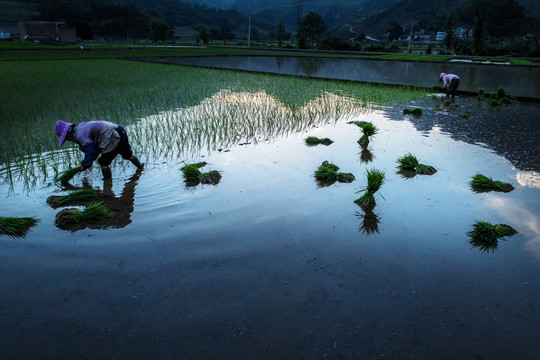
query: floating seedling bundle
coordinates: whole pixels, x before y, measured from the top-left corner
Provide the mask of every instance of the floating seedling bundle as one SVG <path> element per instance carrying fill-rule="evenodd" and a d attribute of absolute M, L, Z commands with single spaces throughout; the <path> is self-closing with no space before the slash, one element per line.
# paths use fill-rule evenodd
<path fill-rule="evenodd" d="M 84 189 L 73 192 L 67 195 L 59 196 L 50 196 L 47 200 L 47 202 L 51 207 L 56 208 L 62 206 L 71 204 L 76 203 L 93 201 L 97 199 L 99 193 L 94 189 L 90 188 L 88 189 Z"/>
<path fill-rule="evenodd" d="M 76 167 L 63 171 L 56 176 L 55 179 L 56 182 L 59 182 L 64 185 L 68 184 L 71 179 L 78 173 L 81 171 L 80 167 Z"/>
<path fill-rule="evenodd" d="M 198 169 L 206 165 L 206 162 L 200 162 L 198 163 L 190 164 L 186 165 L 181 168 L 185 181 L 186 185 L 191 186 L 196 186 L 200 183 L 204 184 L 217 185 L 220 181 L 222 177 L 220 173 L 214 170 L 209 172 L 203 173 Z"/>
<path fill-rule="evenodd" d="M 369 144 L 371 137 L 378 133 L 378 128 L 374 126 L 371 122 L 364 122 L 361 128 L 362 128 L 362 133 L 363 133 L 362 137 L 358 140 L 358 142 L 363 148 L 367 148 Z"/>
<path fill-rule="evenodd" d="M 365 212 L 372 210 L 376 205 L 376 201 L 374 195 L 380 188 L 384 184 L 385 180 L 385 173 L 381 171 L 374 169 L 366 170 L 367 180 L 367 186 L 355 193 L 364 193 L 361 197 L 353 201 L 362 208 Z"/>
<path fill-rule="evenodd" d="M 515 189 L 510 183 L 508 183 L 494 180 L 491 178 L 481 174 L 477 174 L 472 177 L 470 184 L 473 189 L 478 192 L 489 191 L 494 190 L 492 191 L 509 192 Z"/>
<path fill-rule="evenodd" d="M 60 228 L 68 227 L 74 224 L 85 222 L 94 222 L 107 217 L 111 214 L 109 211 L 101 202 L 97 202 L 89 205 L 82 211 L 78 209 L 74 208 L 63 209 L 56 215 L 55 224 L 57 226 Z"/>
<path fill-rule="evenodd" d="M 320 144 L 328 146 L 329 145 L 333 143 L 333 142 L 331 139 L 327 138 L 320 138 L 312 136 L 306 138 L 305 141 L 307 145 L 316 145 Z"/>
<path fill-rule="evenodd" d="M 420 163 L 416 157 L 410 153 L 398 159 L 398 168 L 402 171 L 404 176 L 407 177 L 406 171 L 414 172 L 416 174 L 427 175 L 431 175 L 437 172 L 435 168 L 429 165 L 425 165 Z"/>
<path fill-rule="evenodd" d="M 5 235 L 13 237 L 24 237 L 28 233 L 29 229 L 37 224 L 39 220 L 32 217 L 0 217 L 0 235 Z"/>
<path fill-rule="evenodd" d="M 315 178 L 319 185 L 320 186 L 328 186 L 332 184 L 337 181 L 344 183 L 349 183 L 355 180 L 355 176 L 351 173 L 347 173 L 339 172 L 339 167 L 336 165 L 325 160 L 314 173 Z"/>
<path fill-rule="evenodd" d="M 517 231 L 508 225 L 504 224 L 492 224 L 486 221 L 478 221 L 473 225 L 473 229 L 466 233 L 471 238 L 469 243 L 475 247 L 479 247 L 482 252 L 493 251 L 498 248 L 498 244 L 499 240 L 505 240 L 504 236 L 511 236 L 517 233 Z"/>

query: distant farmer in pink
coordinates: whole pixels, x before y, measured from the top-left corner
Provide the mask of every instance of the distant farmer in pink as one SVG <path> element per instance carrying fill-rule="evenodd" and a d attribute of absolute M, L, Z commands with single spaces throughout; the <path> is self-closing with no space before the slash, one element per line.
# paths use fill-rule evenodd
<path fill-rule="evenodd" d="M 442 72 L 444 73 L 440 73 L 439 79 L 441 80 L 438 80 L 443 82 L 443 92 L 446 92 L 446 98 L 451 97 L 451 101 L 454 102 L 455 100 L 455 94 L 458 88 L 460 81 L 460 77 L 454 74 L 449 74 Z"/>
<path fill-rule="evenodd" d="M 59 139 L 60 147 L 67 140 L 72 141 L 78 144 L 80 149 L 85 155 L 80 167 L 81 172 L 91 167 L 94 161 L 101 155 L 98 160 L 101 168 L 104 179 L 110 179 L 112 176 L 110 165 L 114 158 L 120 153 L 123 159 L 128 160 L 140 169 L 144 167 L 133 153 L 125 130 L 119 125 L 106 121 L 96 121 L 82 122 L 76 125 L 75 124 L 62 121 L 57 121 L 55 125 L 55 132 Z"/>

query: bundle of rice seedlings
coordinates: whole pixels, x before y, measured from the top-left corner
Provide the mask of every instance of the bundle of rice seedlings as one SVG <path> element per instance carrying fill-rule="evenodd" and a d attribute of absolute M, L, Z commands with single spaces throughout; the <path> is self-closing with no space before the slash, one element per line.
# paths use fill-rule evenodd
<path fill-rule="evenodd" d="M 327 138 L 320 138 L 312 136 L 309 137 L 305 139 L 306 144 L 311 145 L 319 145 L 317 144 L 329 145 L 333 143 L 333 142 L 331 139 Z"/>
<path fill-rule="evenodd" d="M 78 173 L 81 171 L 80 167 L 75 167 L 64 171 L 60 173 L 55 177 L 55 181 L 60 183 L 64 185 L 68 184 L 71 179 Z"/>
<path fill-rule="evenodd" d="M 201 178 L 202 174 L 197 165 L 198 164 L 189 164 L 187 165 L 182 167 L 181 170 L 186 181 L 193 182 L 199 182 Z"/>
<path fill-rule="evenodd" d="M 337 181 L 344 183 L 349 183 L 355 180 L 355 176 L 351 173 L 347 173 L 339 172 L 339 168 L 337 165 L 324 161 L 315 172 L 314 175 L 319 186 L 328 186 L 332 184 Z"/>
<path fill-rule="evenodd" d="M 88 205 L 83 211 L 75 208 L 65 209 L 61 211 L 56 215 L 55 224 L 60 227 L 64 226 L 68 226 L 72 224 L 77 223 L 84 221 L 90 222 L 99 220 L 106 217 L 110 215 L 109 210 L 104 206 L 102 202 L 99 202 Z"/>
<path fill-rule="evenodd" d="M 496 181 L 489 177 L 485 176 L 481 174 L 477 174 L 471 178 L 470 184 L 473 189 L 477 191 L 487 191 L 491 190 L 505 192 L 510 192 L 515 188 L 509 183 L 502 182 L 500 181 Z"/>
<path fill-rule="evenodd" d="M 367 186 L 355 193 L 364 193 L 362 196 L 354 201 L 355 203 L 364 209 L 369 210 L 375 207 L 376 203 L 374 195 L 380 188 L 384 184 L 385 180 L 385 173 L 376 169 L 366 170 L 367 180 Z"/>
<path fill-rule="evenodd" d="M 13 237 L 24 237 L 28 233 L 29 229 L 37 224 L 39 220 L 32 217 L 0 217 L 0 235 L 7 235 Z"/>
<path fill-rule="evenodd" d="M 412 109 L 404 109 L 403 112 L 404 115 L 412 115 L 416 117 L 421 117 L 423 113 L 423 109 L 421 108 L 416 108 Z"/>
<path fill-rule="evenodd" d="M 508 225 L 502 224 L 492 224 L 486 221 L 478 221 L 473 225 L 473 229 L 466 233 L 471 238 L 469 242 L 472 245 L 476 247 L 480 247 L 482 251 L 497 250 L 499 240 L 505 240 L 504 236 L 511 236 L 517 233 L 517 231 Z"/>
<path fill-rule="evenodd" d="M 324 161 L 315 172 L 314 175 L 317 181 L 322 182 L 332 182 L 337 180 L 338 172 L 339 168 L 337 165 L 327 162 L 329 161 Z"/>
<path fill-rule="evenodd" d="M 199 163 L 189 164 L 182 167 L 181 170 L 185 179 L 185 183 L 189 186 L 196 186 L 200 183 L 205 184 L 217 185 L 220 181 L 222 176 L 219 172 L 214 170 L 209 172 L 203 173 L 198 169 L 208 164 L 205 162 L 201 162 Z"/>
<path fill-rule="evenodd" d="M 425 165 L 420 163 L 416 157 L 410 153 L 409 153 L 404 156 L 398 159 L 398 168 L 402 170 L 409 170 L 414 171 L 418 174 L 425 175 L 430 175 L 434 174 L 437 170 L 433 167 L 429 165 Z"/>
<path fill-rule="evenodd" d="M 369 145 L 370 139 L 372 136 L 378 133 L 378 128 L 374 126 L 371 122 L 364 122 L 362 126 L 362 130 L 363 134 L 361 138 L 357 142 L 364 148 L 365 148 Z"/>
<path fill-rule="evenodd" d="M 495 94 L 497 99 L 500 100 L 507 97 L 504 87 L 503 88 L 502 86 L 498 88 Z"/>
<path fill-rule="evenodd" d="M 478 91 L 477 99 L 479 100 L 483 100 L 485 97 L 485 89 L 483 88 L 479 88 Z"/>
<path fill-rule="evenodd" d="M 90 188 L 91 189 L 84 189 L 70 193 L 70 194 L 62 196 L 51 196 L 47 199 L 47 203 L 52 206 L 56 207 L 77 202 L 82 202 L 95 200 L 98 196 L 98 192 L 94 189 Z"/>
<path fill-rule="evenodd" d="M 465 119 L 469 119 L 471 114 L 470 111 L 471 110 L 464 110 L 463 113 L 458 115 L 460 118 Z"/>

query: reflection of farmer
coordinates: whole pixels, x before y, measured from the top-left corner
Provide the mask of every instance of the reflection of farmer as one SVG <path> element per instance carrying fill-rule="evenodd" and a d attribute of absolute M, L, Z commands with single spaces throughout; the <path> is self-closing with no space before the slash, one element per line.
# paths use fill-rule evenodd
<path fill-rule="evenodd" d="M 455 100 L 455 94 L 458 88 L 460 81 L 459 75 L 442 73 L 440 75 L 440 80 L 438 80 L 443 82 L 443 85 L 442 90 L 447 93 L 446 94 L 446 98 L 450 97 L 451 95 L 451 101 L 454 102 Z"/>
<path fill-rule="evenodd" d="M 131 218 L 131 214 L 134 210 L 135 188 L 142 172 L 138 170 L 124 185 L 123 189 L 119 197 L 116 197 L 112 189 L 112 182 L 108 181 L 104 181 L 103 191 L 97 191 L 98 199 L 89 201 L 87 200 L 76 201 L 69 204 L 79 206 L 86 206 L 93 202 L 100 202 L 110 211 L 111 215 L 98 220 L 88 221 L 74 222 L 64 217 L 66 209 L 59 212 L 56 217 L 55 224 L 59 229 L 74 231 L 81 230 L 85 228 L 97 229 L 110 228 L 123 228 L 132 222 Z M 50 197 L 47 201 L 53 208 L 59 207 L 54 202 L 54 197 Z"/>
<path fill-rule="evenodd" d="M 78 144 L 81 151 L 85 152 L 85 156 L 81 164 L 81 171 L 85 170 L 91 167 L 94 161 L 100 153 L 101 155 L 98 161 L 105 179 L 110 179 L 112 174 L 109 166 L 114 158 L 119 154 L 125 159 L 130 161 L 141 170 L 143 166 L 135 155 L 133 155 L 126 132 L 122 127 L 113 123 L 105 121 L 96 121 L 82 122 L 77 125 L 58 120 L 55 125 L 55 132 L 59 139 L 59 144 L 62 145 L 66 139 Z"/>

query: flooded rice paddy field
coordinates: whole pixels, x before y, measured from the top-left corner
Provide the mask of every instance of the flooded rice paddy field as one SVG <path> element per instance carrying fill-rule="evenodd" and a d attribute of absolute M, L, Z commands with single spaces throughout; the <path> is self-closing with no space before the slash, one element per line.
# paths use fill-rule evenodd
<path fill-rule="evenodd" d="M 540 351 L 540 170 L 538 105 L 522 104 L 493 111 L 477 106 L 476 99 L 457 97 L 459 108 L 452 113 L 435 112 L 441 102 L 429 99 L 401 106 L 368 110 L 354 115 L 323 118 L 303 127 L 252 134 L 221 147 L 201 145 L 194 150 L 143 152 L 144 136 L 132 141 L 147 165 L 142 173 L 120 159 L 113 164 L 113 184 L 104 184 L 97 168 L 74 178 L 72 186 L 92 186 L 107 195 L 105 203 L 116 215 L 102 222 L 71 231 L 57 228 L 53 221 L 60 210 L 49 207 L 46 198 L 67 192 L 48 178 L 32 185 L 2 183 L 2 208 L 14 216 L 34 216 L 42 220 L 25 238 L 0 237 L 0 279 L 1 359 L 89 358 L 132 359 L 354 359 L 394 358 L 399 359 L 536 359 Z M 471 245 L 467 234 L 476 220 L 508 224 L 519 232 L 486 253 Z M 354 201 L 366 183 L 366 170 L 375 168 L 386 173 L 386 182 L 379 191 L 371 218 Z M 218 185 L 185 186 L 179 167 L 196 161 L 207 161 L 206 170 L 218 170 L 223 177 Z M 341 171 L 353 173 L 356 181 L 319 187 L 312 174 L 325 159 L 339 166 Z M 434 175 L 406 178 L 397 173 L 397 158 L 409 153 L 438 170 Z M 477 172 L 512 184 L 516 189 L 510 193 L 472 191 L 468 182 Z M 349 120 L 372 122 L 379 130 L 364 152 L 357 142 L 362 131 Z M 328 137 L 334 141 L 331 145 L 305 146 L 306 136 Z M 136 133 L 134 126 L 150 127 L 162 120 L 159 116 L 145 119 L 127 130 Z M 401 114 L 405 108 L 424 107 L 421 118 Z M 457 115 L 467 108 L 472 112 L 468 120 Z M 168 147 L 158 140 L 153 149 Z"/>

